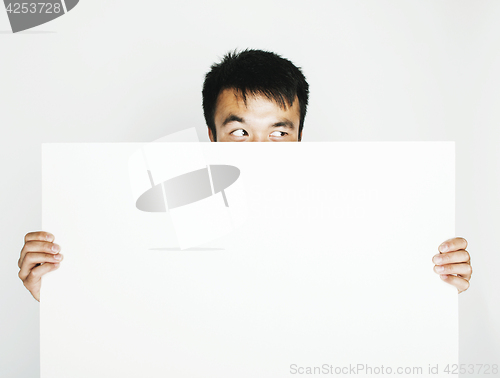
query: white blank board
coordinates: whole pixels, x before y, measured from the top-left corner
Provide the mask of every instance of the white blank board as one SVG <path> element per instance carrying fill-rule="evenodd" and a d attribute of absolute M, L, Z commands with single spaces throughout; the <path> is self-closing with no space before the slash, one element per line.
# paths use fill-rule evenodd
<path fill-rule="evenodd" d="M 159 377 L 291 377 L 315 369 L 358 367 L 358 376 L 375 376 L 374 368 L 392 369 L 392 376 L 406 376 L 399 368 L 422 368 L 420 376 L 445 376 L 444 367 L 458 362 L 458 309 L 456 289 L 440 280 L 433 270 L 432 258 L 441 242 L 454 236 L 454 142 L 367 142 L 303 143 L 199 143 L 208 164 L 228 164 L 240 168 L 239 186 L 244 188 L 247 211 L 245 221 L 232 232 L 195 248 L 180 251 L 170 214 L 137 211 L 131 189 L 128 159 L 142 144 L 43 144 L 43 229 L 53 233 L 65 257 L 59 269 L 44 276 L 41 293 L 41 378 Z M 182 153 L 193 144 L 165 143 L 164 148 Z M 439 374 L 428 374 L 429 367 L 439 366 Z M 163 161 L 165 168 L 177 162 Z"/>

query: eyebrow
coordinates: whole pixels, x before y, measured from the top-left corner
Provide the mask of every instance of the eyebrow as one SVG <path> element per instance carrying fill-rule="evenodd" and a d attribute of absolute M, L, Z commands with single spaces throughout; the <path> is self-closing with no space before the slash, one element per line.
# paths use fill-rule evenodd
<path fill-rule="evenodd" d="M 222 122 L 222 127 L 225 127 L 228 123 L 233 122 L 245 123 L 245 121 L 243 118 L 233 114 L 231 114 Z M 285 120 L 274 123 L 271 127 L 283 127 L 291 129 L 295 128 L 293 124 L 290 120 L 285 119 Z"/>
<path fill-rule="evenodd" d="M 291 129 L 294 129 L 294 126 L 292 122 L 288 120 L 284 120 L 276 123 L 271 126 L 274 127 L 283 127 Z"/>
<path fill-rule="evenodd" d="M 233 114 L 230 114 L 224 121 L 222 125 L 222 127 L 226 126 L 228 123 L 233 122 L 245 123 L 244 119 L 240 117 Z"/>

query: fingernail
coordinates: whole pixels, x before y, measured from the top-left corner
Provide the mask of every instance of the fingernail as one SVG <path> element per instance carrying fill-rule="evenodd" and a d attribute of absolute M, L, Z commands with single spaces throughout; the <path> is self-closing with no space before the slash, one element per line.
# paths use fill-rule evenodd
<path fill-rule="evenodd" d="M 55 260 L 59 261 L 62 260 L 62 255 L 60 254 L 56 255 L 53 256 Z"/>
<path fill-rule="evenodd" d="M 440 275 L 440 278 L 444 280 L 449 276 L 446 275 Z"/>
<path fill-rule="evenodd" d="M 437 264 L 441 264 L 439 263 L 443 262 L 443 258 L 439 255 L 435 255 L 433 259 L 433 261 Z"/>
<path fill-rule="evenodd" d="M 435 270 L 436 270 L 437 273 L 440 273 L 444 272 L 445 268 L 442 266 L 436 266 Z"/>
<path fill-rule="evenodd" d="M 448 245 L 444 243 L 440 245 L 439 250 L 441 252 L 447 252 L 448 250 Z"/>
<path fill-rule="evenodd" d="M 56 244 L 55 244 L 51 247 L 52 251 L 56 252 L 59 251 L 59 246 Z"/>

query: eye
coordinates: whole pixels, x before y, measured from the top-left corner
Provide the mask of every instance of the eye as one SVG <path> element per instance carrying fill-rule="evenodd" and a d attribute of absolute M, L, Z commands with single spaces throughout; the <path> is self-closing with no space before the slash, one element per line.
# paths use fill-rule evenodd
<path fill-rule="evenodd" d="M 269 135 L 272 135 L 270 136 L 282 137 L 286 135 L 287 135 L 287 133 L 282 131 L 275 131 Z"/>
<path fill-rule="evenodd" d="M 235 136 L 242 137 L 246 135 L 248 135 L 248 134 L 245 130 L 241 129 L 238 129 L 231 132 L 231 134 Z"/>

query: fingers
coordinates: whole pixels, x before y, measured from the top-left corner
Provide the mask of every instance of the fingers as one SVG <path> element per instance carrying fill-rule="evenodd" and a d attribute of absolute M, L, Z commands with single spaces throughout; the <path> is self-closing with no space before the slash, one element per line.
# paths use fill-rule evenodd
<path fill-rule="evenodd" d="M 39 301 L 39 295 L 41 283 L 41 277 L 48 272 L 57 269 L 63 257 L 60 253 L 61 247 L 54 243 L 55 238 L 53 234 L 42 231 L 32 232 L 25 235 L 25 243 L 21 251 L 18 263 L 20 270 L 18 275 L 27 289 L 31 292 L 34 298 Z"/>
<path fill-rule="evenodd" d="M 438 249 L 442 253 L 450 252 L 460 250 L 464 250 L 466 249 L 468 244 L 465 238 L 457 237 L 455 238 L 449 239 L 444 242 L 440 245 Z"/>
<path fill-rule="evenodd" d="M 61 262 L 63 258 L 62 254 L 54 254 L 35 252 L 29 252 L 26 256 L 22 264 L 19 274 L 19 278 L 24 281 L 28 276 L 32 270 L 38 266 L 43 263 L 51 263 L 53 264 Z"/>
<path fill-rule="evenodd" d="M 467 240 L 461 237 L 457 237 L 446 240 L 438 247 L 439 253 L 432 258 L 435 265 L 434 270 L 446 282 L 456 287 L 459 293 L 463 292 L 469 288 L 469 283 L 472 273 L 472 268 L 470 262 L 470 256 L 466 249 L 468 245 Z"/>
<path fill-rule="evenodd" d="M 456 264 L 438 265 L 433 268 L 435 272 L 442 275 L 455 274 L 459 275 L 466 279 L 471 277 L 472 271 L 470 264 L 466 263 L 458 263 L 460 264 Z"/>
<path fill-rule="evenodd" d="M 49 263 L 45 263 L 41 265 L 32 269 L 29 274 L 23 282 L 25 287 L 31 292 L 34 298 L 38 301 L 40 301 L 40 297 L 41 277 L 47 273 L 54 270 L 58 269 L 60 265 L 59 263 L 55 264 Z"/>
<path fill-rule="evenodd" d="M 25 242 L 36 240 L 44 241 L 53 242 L 55 238 L 51 233 L 42 231 L 37 231 L 39 232 L 31 232 L 25 235 Z"/>
<path fill-rule="evenodd" d="M 458 276 L 448 275 L 440 275 L 441 279 L 442 279 L 446 282 L 456 287 L 458 291 L 458 293 L 460 293 L 468 289 L 470 284 L 467 280 L 462 277 Z"/>
<path fill-rule="evenodd" d="M 457 251 L 444 253 L 435 255 L 433 259 L 434 264 L 439 265 L 451 264 L 456 263 L 470 262 L 470 257 L 469 253 L 465 250 L 459 250 Z"/>
<path fill-rule="evenodd" d="M 51 242 L 43 241 L 31 240 L 33 241 L 27 241 L 24 246 L 21 252 L 19 261 L 18 262 L 18 266 L 21 267 L 25 258 L 27 253 L 34 252 L 40 252 L 56 254 L 60 252 L 61 249 L 59 245 Z"/>

